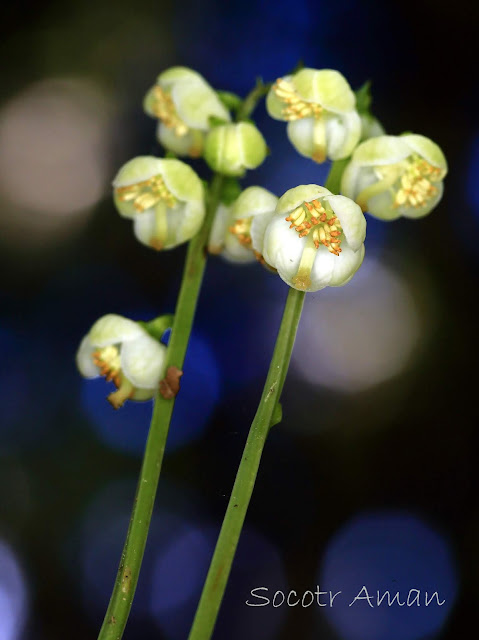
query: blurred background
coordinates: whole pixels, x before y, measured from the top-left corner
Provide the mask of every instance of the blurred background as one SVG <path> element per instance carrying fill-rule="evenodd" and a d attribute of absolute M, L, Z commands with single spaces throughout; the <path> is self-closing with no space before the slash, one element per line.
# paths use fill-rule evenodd
<path fill-rule="evenodd" d="M 260 74 L 267 82 L 292 69 L 301 57 L 307 66 L 338 68 L 355 88 L 372 79 L 373 110 L 390 134 L 410 130 L 430 137 L 442 146 L 450 165 L 444 200 L 425 220 L 381 223 L 369 217 L 365 264 L 347 287 L 308 295 L 283 399 L 284 421 L 271 432 L 215 636 L 216 640 L 407 640 L 463 637 L 477 624 L 479 512 L 473 484 L 477 460 L 472 442 L 477 412 L 475 369 L 477 322 L 473 309 L 477 288 L 479 205 L 479 143 L 477 75 L 474 69 L 478 5 L 460 0 L 452 4 L 419 0 L 412 5 L 357 0 L 274 2 L 145 2 L 33 2 L 18 0 L 3 8 L 1 47 L 4 59 L 0 116 L 0 640 L 95 639 L 107 605 L 123 543 L 151 413 L 151 403 L 131 403 L 114 413 L 105 399 L 109 390 L 103 380 L 83 381 L 75 370 L 74 355 L 81 338 L 99 316 L 112 311 L 142 320 L 173 311 L 185 252 L 185 247 L 159 255 L 135 241 L 130 222 L 119 218 L 111 202 L 110 183 L 119 166 L 135 155 L 162 153 L 155 141 L 155 122 L 142 113 L 142 97 L 162 69 L 179 64 L 195 67 L 214 87 L 246 94 Z M 186 637 L 268 366 L 287 291 L 282 281 L 257 265 L 234 267 L 214 257 L 209 262 L 170 435 L 144 566 L 125 639 L 181 640 Z M 262 104 L 255 114 L 273 154 L 245 181 L 281 193 L 298 183 L 323 182 L 328 170 L 298 156 L 286 138 L 284 124 L 268 119 Z M 332 608 L 246 607 L 252 589 L 312 591 L 317 586 L 350 595 Z M 421 589 L 421 608 L 346 606 L 364 585 L 371 591 Z M 445 605 L 424 607 L 424 592 L 438 591 Z M 207 179 L 208 169 L 199 161 L 194 167 Z"/>

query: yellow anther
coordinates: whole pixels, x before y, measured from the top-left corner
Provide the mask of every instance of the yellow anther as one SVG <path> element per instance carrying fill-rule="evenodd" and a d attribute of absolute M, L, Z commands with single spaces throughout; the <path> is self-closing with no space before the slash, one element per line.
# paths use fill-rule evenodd
<path fill-rule="evenodd" d="M 233 225 L 229 227 L 229 231 L 234 235 L 243 246 L 250 247 L 252 243 L 250 232 L 251 231 L 252 217 L 237 219 Z"/>
<path fill-rule="evenodd" d="M 121 365 L 120 360 L 120 354 L 118 349 L 115 345 L 110 345 L 105 347 L 97 349 L 96 351 L 92 353 L 92 358 L 93 362 L 99 369 L 101 375 L 105 377 L 108 382 L 113 381 L 118 388 L 120 381 L 120 369 Z"/>
<path fill-rule="evenodd" d="M 285 220 L 291 223 L 290 228 L 294 228 L 301 238 L 307 236 L 311 231 L 315 247 L 318 248 L 320 243 L 327 247 L 330 252 L 338 256 L 341 251 L 340 245 L 341 241 L 342 230 L 337 217 L 333 214 L 329 214 L 331 216 L 328 220 L 328 214 L 324 208 L 318 200 L 314 200 L 310 202 L 305 202 L 299 207 L 294 210 Z"/>
<path fill-rule="evenodd" d="M 178 203 L 176 199 L 166 186 L 160 174 L 147 180 L 128 186 L 115 188 L 116 193 L 121 201 L 128 202 L 132 201 L 135 208 L 140 213 L 154 206 L 161 201 L 164 201 L 168 207 L 172 208 Z"/>
<path fill-rule="evenodd" d="M 273 91 L 281 102 L 285 105 L 282 111 L 282 115 L 287 121 L 292 121 L 308 117 L 312 117 L 319 118 L 323 110 L 320 104 L 306 101 L 297 93 L 294 85 L 290 82 L 280 78 L 276 82 L 273 86 Z"/>
<path fill-rule="evenodd" d="M 152 111 L 156 117 L 160 119 L 166 127 L 171 128 L 175 130 L 176 135 L 183 136 L 189 131 L 188 127 L 177 114 L 176 108 L 170 94 L 165 91 L 158 85 L 156 85 L 153 90 L 153 98 Z"/>
<path fill-rule="evenodd" d="M 399 187 L 396 191 L 393 206 L 396 208 L 403 205 L 407 205 L 415 207 L 420 207 L 424 205 L 433 197 L 437 194 L 437 187 L 431 183 L 441 179 L 442 173 L 440 168 L 431 166 L 426 160 L 414 154 L 409 160 L 404 173 L 399 180 Z"/>

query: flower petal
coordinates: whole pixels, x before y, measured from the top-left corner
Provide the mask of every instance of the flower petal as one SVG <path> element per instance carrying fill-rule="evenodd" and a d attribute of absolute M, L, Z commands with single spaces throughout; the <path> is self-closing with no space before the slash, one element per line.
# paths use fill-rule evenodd
<path fill-rule="evenodd" d="M 308 101 L 318 103 L 326 110 L 336 113 L 344 113 L 353 110 L 356 102 L 354 93 L 352 91 L 349 84 L 342 74 L 337 71 L 328 69 L 317 70 L 310 68 L 304 68 L 294 75 L 293 81 L 294 85 L 301 97 Z"/>
<path fill-rule="evenodd" d="M 185 135 L 181 136 L 177 135 L 174 129 L 166 126 L 159 120 L 157 130 L 157 139 L 165 148 L 181 156 L 187 156 L 192 155 L 195 157 L 201 155 L 204 143 L 204 132 L 197 130 L 189 130 Z"/>
<path fill-rule="evenodd" d="M 291 143 L 300 154 L 311 159 L 314 151 L 314 132 L 315 122 L 314 118 L 303 118 L 295 121 L 288 122 L 287 129 L 287 136 Z"/>
<path fill-rule="evenodd" d="M 189 127 L 199 129 L 206 131 L 210 130 L 209 117 L 216 117 L 229 122 L 231 117 L 227 109 L 219 99 L 216 93 L 208 83 L 201 77 L 193 81 L 175 83 L 172 88 L 171 93 L 172 98 L 179 116 Z"/>
<path fill-rule="evenodd" d="M 231 208 L 221 203 L 216 210 L 209 238 L 208 247 L 209 252 L 213 254 L 220 254 L 224 246 L 226 233 L 230 222 Z"/>
<path fill-rule="evenodd" d="M 202 182 L 193 169 L 188 165 L 180 160 L 172 159 L 163 160 L 162 174 L 165 184 L 169 190 L 178 200 L 203 202 L 204 191 Z"/>
<path fill-rule="evenodd" d="M 126 342 L 133 340 L 142 335 L 143 331 L 139 325 L 135 322 L 122 316 L 115 314 L 107 314 L 96 321 L 90 330 L 89 334 L 89 338 L 93 347 L 102 347 L 114 344 Z"/>
<path fill-rule="evenodd" d="M 411 153 L 411 149 L 405 139 L 397 136 L 391 136 L 387 135 L 368 139 L 360 144 L 355 150 L 352 157 L 352 161 L 359 166 L 377 166 L 394 164 L 408 157 Z"/>
<path fill-rule="evenodd" d="M 235 219 L 258 216 L 268 212 L 273 212 L 279 199 L 275 195 L 266 189 L 258 186 L 253 186 L 243 190 L 232 206 L 232 217 Z"/>
<path fill-rule="evenodd" d="M 222 257 L 231 262 L 236 263 L 249 263 L 254 262 L 256 258 L 251 248 L 248 247 L 241 244 L 236 237 L 231 233 L 227 232 L 225 236 L 225 245 L 224 250 L 222 253 Z"/>
<path fill-rule="evenodd" d="M 424 136 L 416 134 L 406 134 L 399 137 L 408 144 L 411 149 L 426 159 L 430 164 L 443 170 L 445 175 L 447 171 L 447 161 L 442 151 L 438 145 L 428 138 Z"/>
<path fill-rule="evenodd" d="M 274 212 L 265 213 L 254 217 L 251 226 L 250 233 L 252 241 L 252 246 L 253 250 L 263 255 L 264 236 L 267 227 L 276 214 Z"/>
<path fill-rule="evenodd" d="M 338 217 L 344 232 L 348 245 L 353 251 L 357 251 L 365 240 L 366 232 L 366 220 L 359 205 L 349 198 L 341 195 L 332 195 L 325 198 L 331 206 L 334 212 Z"/>
<path fill-rule="evenodd" d="M 120 353 L 122 371 L 126 378 L 137 388 L 150 389 L 156 389 L 163 373 L 166 351 L 166 347 L 155 340 L 144 331 L 142 330 L 141 335 L 135 339 L 123 344 Z"/>
<path fill-rule="evenodd" d="M 361 119 L 357 112 L 353 110 L 347 113 L 327 118 L 326 125 L 327 156 L 333 160 L 337 160 L 348 157 L 351 154 L 358 143 L 361 135 Z"/>
<path fill-rule="evenodd" d="M 129 186 L 149 179 L 154 176 L 162 174 L 165 160 L 151 156 L 138 156 L 129 161 L 122 166 L 115 177 L 112 184 L 114 188 Z"/>
<path fill-rule="evenodd" d="M 310 202 L 319 197 L 323 197 L 327 195 L 333 195 L 329 190 L 324 187 L 314 184 L 310 184 L 306 185 L 301 185 L 288 190 L 283 195 L 279 200 L 276 207 L 276 213 L 287 214 L 294 210 L 304 202 Z"/>
<path fill-rule="evenodd" d="M 285 120 L 283 113 L 285 106 L 284 102 L 281 101 L 276 94 L 273 86 L 269 91 L 266 98 L 266 108 L 269 115 L 273 118 L 277 120 Z M 290 82 L 293 76 L 289 75 L 283 78 L 284 81 Z"/>
<path fill-rule="evenodd" d="M 348 245 L 346 241 L 341 244 L 342 250 L 339 256 L 331 256 L 337 260 L 333 260 L 333 271 L 328 285 L 334 287 L 342 286 L 349 282 L 361 265 L 363 261 L 365 252 L 364 243 L 360 246 L 359 250 L 353 251 Z"/>
<path fill-rule="evenodd" d="M 88 335 L 83 338 L 76 355 L 76 361 L 77 367 L 83 377 L 88 378 L 97 378 L 100 374 L 98 368 L 93 362 L 92 355 L 95 349 L 91 342 L 89 335 Z"/>

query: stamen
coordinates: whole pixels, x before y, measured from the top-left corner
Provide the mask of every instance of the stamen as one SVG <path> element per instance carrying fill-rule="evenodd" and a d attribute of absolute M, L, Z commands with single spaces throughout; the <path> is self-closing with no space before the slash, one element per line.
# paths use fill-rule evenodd
<path fill-rule="evenodd" d="M 281 78 L 279 78 L 273 86 L 273 90 L 276 95 L 285 105 L 282 111 L 282 115 L 286 120 L 291 121 L 309 117 L 319 118 L 323 110 L 320 104 L 306 101 L 301 98 L 296 91 L 295 87 L 292 83 Z"/>
<path fill-rule="evenodd" d="M 332 253 L 338 256 L 341 251 L 340 245 L 341 241 L 342 229 L 338 219 L 334 214 L 328 214 L 319 201 L 316 199 L 310 202 L 304 202 L 301 206 L 296 208 L 285 220 L 291 223 L 290 228 L 294 228 L 298 233 L 300 238 L 305 237 L 312 231 L 312 237 L 315 248 L 319 248 L 319 244 L 323 244 Z M 332 216 L 328 219 L 328 215 Z"/>
<path fill-rule="evenodd" d="M 147 180 L 123 187 L 117 187 L 115 191 L 121 201 L 126 202 L 132 201 L 135 209 L 140 213 L 153 207 L 161 201 L 164 201 L 169 208 L 173 208 L 177 203 L 176 199 L 166 186 L 161 175 L 151 177 Z"/>
<path fill-rule="evenodd" d="M 188 127 L 177 114 L 176 108 L 170 94 L 165 91 L 158 85 L 155 85 L 153 92 L 153 101 L 152 110 L 155 116 L 159 118 L 166 127 L 174 129 L 176 134 L 181 137 L 188 133 Z"/>
<path fill-rule="evenodd" d="M 251 217 L 246 218 L 237 219 L 233 225 L 229 227 L 229 231 L 234 235 L 243 246 L 250 247 L 252 243 L 252 241 L 250 233 L 252 221 Z"/>
<path fill-rule="evenodd" d="M 393 205 L 394 208 L 405 205 L 417 208 L 424 206 L 429 200 L 437 195 L 438 189 L 431 183 L 440 180 L 442 176 L 442 172 L 440 168 L 431 166 L 426 160 L 415 154 L 408 161 L 408 165 L 400 179 L 398 188 L 395 195 Z"/>

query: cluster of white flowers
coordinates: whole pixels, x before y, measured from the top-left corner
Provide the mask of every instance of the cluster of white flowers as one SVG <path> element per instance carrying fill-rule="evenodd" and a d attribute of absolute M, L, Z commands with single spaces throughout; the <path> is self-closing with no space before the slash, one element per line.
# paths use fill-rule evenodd
<path fill-rule="evenodd" d="M 370 93 L 366 84 L 356 95 L 338 70 L 305 68 L 276 80 L 267 92 L 266 105 L 270 117 L 287 122 L 287 136 L 297 151 L 315 162 L 346 160 L 338 194 L 316 184 L 299 185 L 278 197 L 259 185 L 241 190 L 236 179 L 263 163 L 269 151 L 261 133 L 251 121 L 234 122 L 226 96 L 215 91 L 200 74 L 184 67 L 174 67 L 161 74 L 144 99 L 145 112 L 158 120 L 157 138 L 169 154 L 165 159 L 151 156 L 136 157 L 121 168 L 113 182 L 114 202 L 121 216 L 132 219 L 136 239 L 155 250 L 171 249 L 193 238 L 204 222 L 206 193 L 201 180 L 189 165 L 171 156 L 202 157 L 211 169 L 238 185 L 233 199 L 220 196 L 208 243 L 209 251 L 237 264 L 258 260 L 292 287 L 304 291 L 317 291 L 327 286 L 338 287 L 348 283 L 363 262 L 366 231 L 365 212 L 385 221 L 401 217 L 418 218 L 430 213 L 442 197 L 447 165 L 441 149 L 426 137 L 417 134 L 387 135 L 379 121 L 369 111 Z M 114 406 L 120 406 L 126 398 L 147 399 L 156 393 L 166 348 L 149 335 L 139 324 L 111 314 L 97 321 L 78 351 L 78 367 L 85 377 L 104 375 L 119 387 L 109 398 Z"/>

